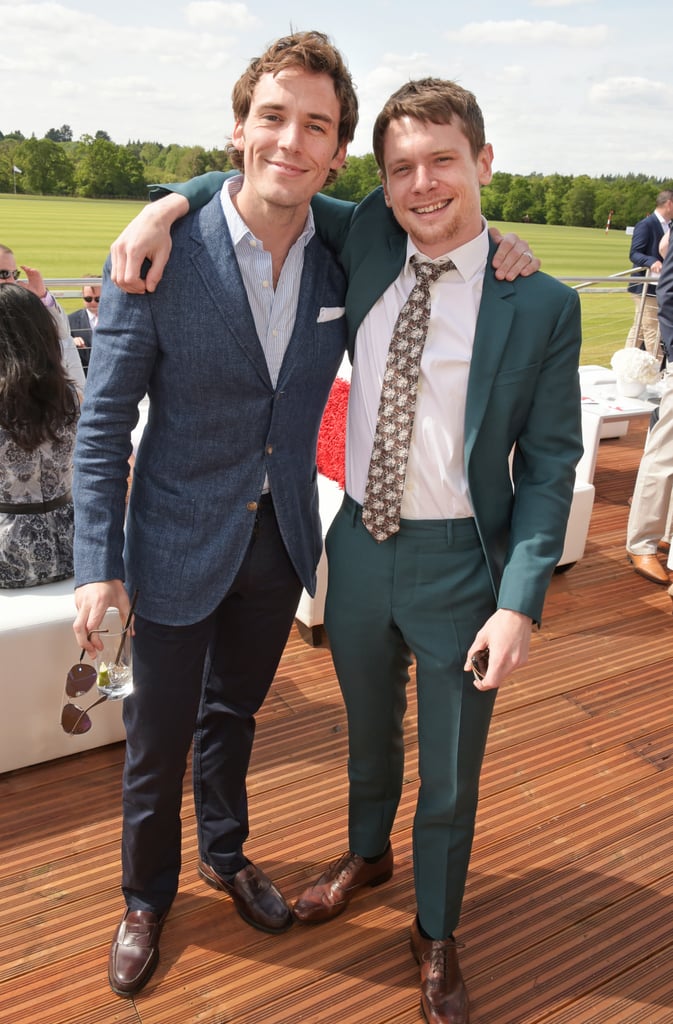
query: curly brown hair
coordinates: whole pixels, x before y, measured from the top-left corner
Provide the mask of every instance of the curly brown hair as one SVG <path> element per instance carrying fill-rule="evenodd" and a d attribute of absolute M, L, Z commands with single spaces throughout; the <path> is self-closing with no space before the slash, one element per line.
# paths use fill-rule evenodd
<path fill-rule="evenodd" d="M 351 76 L 341 55 L 324 33 L 314 31 L 292 33 L 273 42 L 262 55 L 251 60 L 246 70 L 235 84 L 232 93 L 233 114 L 237 122 L 244 123 L 249 113 L 255 88 L 262 76 L 268 73 L 275 75 L 286 68 L 296 68 L 314 74 L 327 74 L 332 78 L 335 92 L 341 111 L 338 132 L 338 146 L 346 145 L 352 141 L 358 121 L 358 102 Z M 231 163 L 238 170 L 244 171 L 244 156 L 235 146 L 229 144 L 228 152 Z M 329 185 L 337 178 L 338 170 L 331 169 L 324 184 Z"/>
<path fill-rule="evenodd" d="M 17 445 L 27 451 L 32 451 L 45 441 L 58 441 L 62 428 L 78 419 L 79 403 L 76 394 L 65 373 L 57 327 L 51 315 L 37 296 L 18 285 L 5 284 L 0 287 L 0 423 Z"/>

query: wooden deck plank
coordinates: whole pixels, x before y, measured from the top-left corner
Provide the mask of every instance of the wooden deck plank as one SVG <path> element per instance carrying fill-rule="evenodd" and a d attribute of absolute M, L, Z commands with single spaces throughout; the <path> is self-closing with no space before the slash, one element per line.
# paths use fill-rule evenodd
<path fill-rule="evenodd" d="M 596 476 L 597 496 L 585 558 L 569 572 L 555 576 L 546 602 L 542 632 L 534 634 L 530 663 L 507 684 L 498 698 L 485 761 L 476 836 L 459 937 L 465 944 L 461 957 L 473 1005 L 472 1024 L 673 1024 L 672 936 L 669 922 L 673 880 L 673 708 L 669 693 L 673 669 L 673 617 L 667 592 L 636 576 L 625 559 L 624 536 L 630 496 L 646 425 L 633 423 L 628 435 L 600 446 Z M 0 1019 L 25 1024 L 309 1024 L 412 1024 L 420 1020 L 416 968 L 408 950 L 408 930 L 414 908 L 411 833 L 418 780 L 414 697 L 410 689 L 404 789 L 393 836 L 397 870 L 391 882 L 356 899 L 345 915 L 326 927 L 295 928 L 281 937 L 264 936 L 243 924 L 227 898 L 204 887 L 196 873 L 196 831 L 187 765 L 183 814 L 183 869 L 178 896 L 163 934 L 161 963 L 149 986 L 134 1000 L 119 1000 L 108 989 L 105 971 L 109 942 L 122 910 L 118 884 L 122 743 L 0 776 Z M 311 648 L 294 629 L 259 723 L 250 777 L 251 835 L 247 853 L 263 864 L 291 900 L 346 844 L 346 719 L 327 646 Z"/>

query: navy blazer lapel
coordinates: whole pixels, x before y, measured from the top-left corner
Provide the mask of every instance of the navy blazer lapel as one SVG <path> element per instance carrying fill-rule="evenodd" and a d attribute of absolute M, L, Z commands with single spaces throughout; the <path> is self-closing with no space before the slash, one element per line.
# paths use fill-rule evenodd
<path fill-rule="evenodd" d="M 507 343 L 514 314 L 513 304 L 509 301 L 514 292 L 512 282 L 496 280 L 491 263 L 495 249 L 494 243 L 490 242 L 489 252 L 476 328 L 468 382 L 465 418 L 465 457 L 467 461 L 482 423 L 491 390 Z"/>
<path fill-rule="evenodd" d="M 221 203 L 219 193 L 195 215 L 191 228 L 189 255 L 223 321 L 223 330 L 229 332 L 251 362 L 262 379 L 272 388 L 265 355 L 258 336 Z"/>
<path fill-rule="evenodd" d="M 304 353 L 310 334 L 315 334 L 318 311 L 316 296 L 322 294 L 326 267 L 325 254 L 315 235 L 305 247 L 301 280 L 294 325 L 279 371 L 277 387 L 289 376 L 298 357 Z"/>

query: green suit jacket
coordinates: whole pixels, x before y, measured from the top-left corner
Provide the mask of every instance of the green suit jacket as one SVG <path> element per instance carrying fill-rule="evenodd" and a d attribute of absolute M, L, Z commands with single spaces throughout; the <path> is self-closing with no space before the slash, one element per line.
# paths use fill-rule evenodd
<path fill-rule="evenodd" d="M 478 317 L 468 384 L 465 423 L 465 464 L 475 518 L 499 607 L 520 611 L 539 623 L 548 582 L 562 552 L 573 489 L 576 464 L 582 453 L 578 367 L 581 335 L 579 298 L 575 292 L 543 273 L 509 282 L 496 280 L 490 262 L 495 247 L 491 244 Z M 379 187 L 357 206 L 318 194 L 312 203 L 318 231 L 339 256 L 348 277 L 346 302 L 351 354 L 358 329 L 368 311 L 398 275 L 406 258 L 407 235 L 396 222 Z M 199 206 L 221 187 L 224 175 L 214 172 L 184 185 L 169 186 L 187 196 L 192 207 Z"/>

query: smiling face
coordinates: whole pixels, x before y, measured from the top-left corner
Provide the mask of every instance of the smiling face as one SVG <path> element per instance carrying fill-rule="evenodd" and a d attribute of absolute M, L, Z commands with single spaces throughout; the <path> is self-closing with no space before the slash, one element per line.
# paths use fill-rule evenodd
<path fill-rule="evenodd" d="M 330 170 L 339 168 L 344 163 L 346 146 L 338 143 L 340 108 L 331 78 L 326 74 L 315 74 L 288 67 L 275 76 L 270 73 L 263 75 L 255 87 L 249 113 L 244 122 L 237 121 L 232 136 L 232 142 L 244 155 L 245 172 L 243 185 L 237 197 L 237 205 L 244 219 L 285 211 L 292 216 L 296 212 L 304 221 L 312 196 L 321 189 Z"/>
<path fill-rule="evenodd" d="M 478 236 L 482 230 L 480 196 L 480 188 L 491 181 L 493 152 L 490 144 L 484 145 L 475 157 L 459 117 L 454 116 L 450 124 L 427 122 L 406 116 L 389 121 L 383 140 L 384 172 L 381 176 L 387 205 L 392 209 L 396 219 L 422 253 L 434 259 Z"/>

